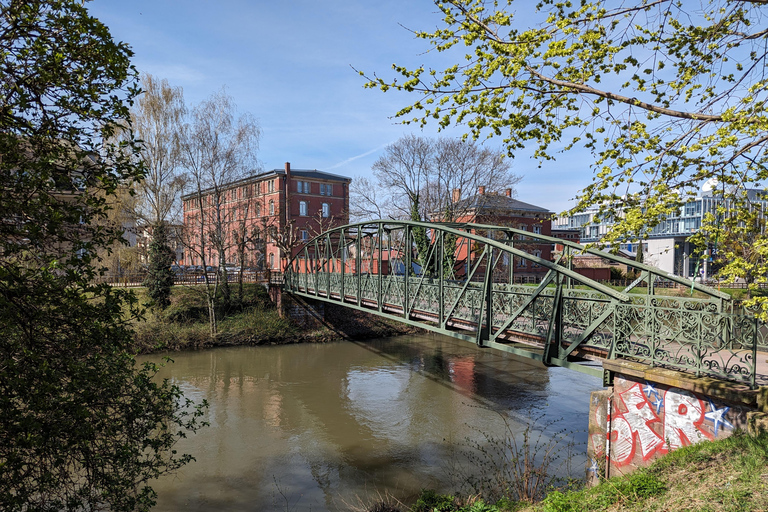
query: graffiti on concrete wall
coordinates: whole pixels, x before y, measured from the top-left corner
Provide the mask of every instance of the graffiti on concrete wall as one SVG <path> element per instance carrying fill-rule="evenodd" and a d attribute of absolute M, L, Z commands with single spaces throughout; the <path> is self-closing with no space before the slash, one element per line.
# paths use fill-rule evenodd
<path fill-rule="evenodd" d="M 609 413 L 607 407 L 594 409 L 596 425 L 608 425 L 609 432 L 593 432 L 591 442 L 594 456 L 604 456 L 607 449 L 607 460 L 616 468 L 648 460 L 678 448 L 704 440 L 727 436 L 734 427 L 728 417 L 731 408 L 700 397 L 686 390 L 617 378 L 614 384 L 614 393 Z"/>

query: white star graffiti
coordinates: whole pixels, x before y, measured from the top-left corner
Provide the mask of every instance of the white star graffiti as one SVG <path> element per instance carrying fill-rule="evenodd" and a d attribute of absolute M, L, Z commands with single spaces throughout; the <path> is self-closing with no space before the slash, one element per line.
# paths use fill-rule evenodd
<path fill-rule="evenodd" d="M 664 405 L 664 400 L 659 396 L 657 394 L 654 400 L 650 402 L 654 407 L 656 411 L 657 414 L 660 414 L 660 412 Z"/>
<path fill-rule="evenodd" d="M 714 404 L 710 399 L 709 402 L 710 411 L 705 413 L 705 419 L 712 421 L 714 425 L 714 434 L 717 438 L 720 424 L 728 428 L 733 429 L 733 425 L 724 418 L 725 414 L 729 411 L 730 407 L 725 406 L 721 409 L 717 409 Z"/>
<path fill-rule="evenodd" d="M 659 398 L 659 394 L 654 385 L 646 381 L 646 383 L 643 389 L 644 394 L 650 399 L 651 395 L 655 395 L 658 399 Z"/>

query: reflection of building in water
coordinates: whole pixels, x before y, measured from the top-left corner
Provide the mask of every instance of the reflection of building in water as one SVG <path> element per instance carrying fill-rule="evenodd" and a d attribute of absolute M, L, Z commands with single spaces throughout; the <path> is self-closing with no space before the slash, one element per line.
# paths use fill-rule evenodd
<path fill-rule="evenodd" d="M 462 394 L 473 394 L 475 391 L 475 361 L 473 356 L 464 356 L 452 360 L 449 364 L 449 373 L 451 381 L 458 386 Z"/>
<path fill-rule="evenodd" d="M 279 427 L 281 424 L 280 417 L 281 419 L 282 405 L 283 399 L 278 390 L 272 390 L 271 396 L 265 401 L 264 412 L 264 418 L 268 425 L 272 427 Z"/>
<path fill-rule="evenodd" d="M 301 497 L 298 509 L 337 510 L 339 496 L 363 496 L 370 488 L 392 492 L 400 499 L 409 499 L 424 487 L 445 488 L 445 461 L 456 460 L 465 439 L 483 439 L 481 435 L 505 430 L 501 412 L 525 408 L 509 401 L 527 391 L 540 402 L 548 384 L 547 369 L 526 364 L 491 349 L 480 350 L 471 344 L 440 336 L 418 336 L 350 343 L 223 349 L 206 352 L 179 354 L 161 377 L 171 377 L 183 387 L 185 395 L 208 400 L 211 405 L 206 418 L 212 426 L 184 441 L 180 449 L 194 454 L 198 462 L 185 467 L 183 474 L 158 484 L 164 510 L 220 508 L 264 510 L 282 508 L 273 501 L 277 484 L 286 496 Z"/>

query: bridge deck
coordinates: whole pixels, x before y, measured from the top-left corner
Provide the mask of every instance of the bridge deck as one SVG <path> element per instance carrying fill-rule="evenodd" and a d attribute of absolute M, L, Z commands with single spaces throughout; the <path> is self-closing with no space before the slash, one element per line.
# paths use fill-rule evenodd
<path fill-rule="evenodd" d="M 543 242 L 562 241 L 498 226 L 493 227 L 507 237 L 502 241 L 476 234 L 480 226 L 489 234 L 488 226 L 468 225 L 457 227 L 409 222 L 377 221 L 333 229 L 308 243 L 285 271 L 285 291 L 320 300 L 330 301 L 515 354 L 593 374 L 602 374 L 601 360 L 624 359 L 743 383 L 753 388 L 768 381 L 768 328 L 753 316 L 735 313 L 727 295 L 672 276 L 663 275 L 656 269 L 629 261 L 641 271 L 637 280 L 621 292 L 589 279 L 571 269 L 567 253 L 553 263 L 521 249 Z M 655 294 L 655 282 L 680 281 L 699 293 L 694 297 Z M 540 269 L 540 283 L 531 286 L 516 284 L 514 274 L 523 260 Z M 430 243 L 419 254 L 416 233 L 420 228 Z M 596 252 L 567 242 L 566 249 Z M 629 293 L 644 284 L 646 294 Z M 609 259 L 622 260 L 614 256 L 600 253 Z"/>

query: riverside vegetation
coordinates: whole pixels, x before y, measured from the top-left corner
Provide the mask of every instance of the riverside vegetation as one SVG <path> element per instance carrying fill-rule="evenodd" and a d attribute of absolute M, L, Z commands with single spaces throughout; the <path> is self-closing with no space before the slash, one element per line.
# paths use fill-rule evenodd
<path fill-rule="evenodd" d="M 264 286 L 259 284 L 244 284 L 242 296 L 234 296 L 230 306 L 226 308 L 219 306 L 217 311 L 218 331 L 214 337 L 210 333 L 206 295 L 196 287 L 172 286 L 169 305 L 166 309 L 150 308 L 145 310 L 143 317 L 134 321 L 135 349 L 137 353 L 202 349 L 220 346 L 279 344 L 307 342 L 316 343 L 348 338 L 365 339 L 417 332 L 419 329 L 368 315 L 352 312 L 348 309 L 332 305 L 325 305 L 325 323 L 308 329 L 300 328 L 279 315 Z M 140 303 L 149 303 L 146 288 L 136 288 L 135 292 Z"/>
<path fill-rule="evenodd" d="M 670 511 L 748 512 L 768 509 L 768 433 L 753 437 L 743 433 L 737 433 L 723 440 L 700 443 L 679 449 L 658 460 L 648 467 L 640 469 L 627 476 L 608 479 L 589 489 L 553 490 L 540 502 L 534 503 L 503 497 L 495 501 L 486 501 L 482 495 L 459 496 L 443 495 L 426 489 L 410 508 L 391 499 L 384 499 L 359 510 L 369 512 L 515 512 Z"/>

